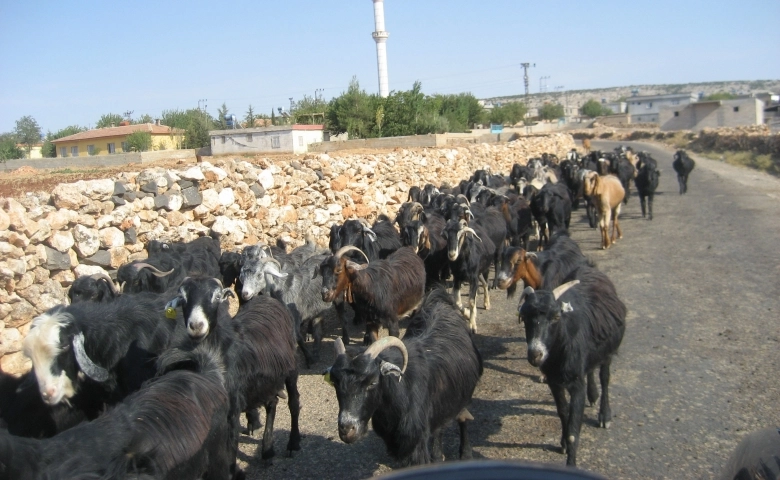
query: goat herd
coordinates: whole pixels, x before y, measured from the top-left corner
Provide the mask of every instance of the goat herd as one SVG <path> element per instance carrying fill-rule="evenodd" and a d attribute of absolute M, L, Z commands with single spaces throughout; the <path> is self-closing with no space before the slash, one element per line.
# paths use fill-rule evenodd
<path fill-rule="evenodd" d="M 20 378 L 4 375 L 0 381 L 0 479 L 62 478 L 243 478 L 236 463 L 241 413 L 245 413 L 250 435 L 261 427 L 259 407 L 267 414 L 259 453 L 264 460 L 274 456 L 273 427 L 278 399 L 286 400 L 292 419 L 286 451 L 300 450 L 297 345 L 309 367 L 320 358 L 323 319 L 334 309 L 343 333 L 335 342 L 336 359 L 324 377 L 334 388 L 339 407 L 338 434 L 345 443 L 355 442 L 367 432 L 369 419 L 391 455 L 406 465 L 442 460 L 442 428 L 454 419 L 460 426 L 460 458 L 472 456 L 466 425 L 473 418 L 467 408 L 483 371 L 482 359 L 471 337 L 477 332 L 476 293 L 482 285 L 485 309 L 490 309 L 488 274 L 494 266 L 493 288 L 520 291 L 519 316 L 525 327 L 529 363 L 540 368 L 553 395 L 562 424 L 561 444 L 569 465 L 575 465 L 586 396 L 591 404 L 600 398 L 598 425 L 608 427 L 611 419 L 608 391 L 611 358 L 624 336 L 626 310 L 609 278 L 588 261 L 567 233 L 572 209 L 584 200 L 592 228 L 598 219 L 604 249 L 621 235 L 617 216 L 634 177 L 645 215 L 645 200 L 652 220 L 652 202 L 659 175 L 655 161 L 649 155 L 621 149 L 613 153 L 592 152 L 581 159 L 574 150 L 561 163 L 551 154 L 514 167 L 508 178 L 481 169 L 455 187 L 413 187 L 394 221 L 381 214 L 373 225 L 364 220 L 349 220 L 330 229 L 329 251 L 317 248 L 314 238 L 288 253 L 282 246 L 252 245 L 239 252 L 221 252 L 218 241 L 206 236 L 186 244 L 149 241 L 148 258 L 121 266 L 116 274 L 119 289 L 107 274 L 78 278 L 69 290 L 70 305 L 60 305 L 35 318 L 23 348 L 34 369 Z M 354 311 L 355 323 L 365 322 L 365 350 L 353 357 L 347 353 L 346 305 Z M 682 194 L 693 162 L 679 151 L 675 162 Z M 228 297 L 237 296 L 238 312 L 230 317 Z M 399 319 L 409 316 L 404 338 L 399 339 Z M 470 287 L 464 307 L 459 293 L 464 282 Z M 528 250 L 531 233 L 538 239 L 535 253 Z M 593 377 L 598 367 L 601 395 Z M 314 337 L 313 346 L 304 341 L 307 333 Z M 452 293 L 445 290 L 451 276 Z M 390 335 L 379 337 L 382 326 Z"/>

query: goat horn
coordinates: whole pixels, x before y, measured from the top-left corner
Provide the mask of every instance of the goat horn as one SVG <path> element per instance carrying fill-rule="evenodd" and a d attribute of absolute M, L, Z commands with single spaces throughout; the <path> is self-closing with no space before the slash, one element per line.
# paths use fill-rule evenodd
<path fill-rule="evenodd" d="M 408 364 L 408 352 L 406 347 L 402 341 L 399 338 L 391 336 L 387 336 L 380 339 L 367 348 L 363 355 L 369 356 L 372 360 L 377 358 L 379 354 L 388 348 L 395 347 L 399 349 L 403 356 L 403 365 L 401 369 L 401 373 L 404 373 Z"/>
<path fill-rule="evenodd" d="M 523 290 L 518 303 L 518 311 L 521 308 L 525 300 L 526 296 L 527 296 L 534 293 L 534 290 L 530 285 Z"/>
<path fill-rule="evenodd" d="M 278 266 L 280 271 L 281 271 L 282 267 L 281 263 L 276 259 L 272 257 L 267 257 L 261 260 L 263 264 L 263 269 L 265 269 L 265 265 L 268 263 L 272 263 L 277 265 Z"/>
<path fill-rule="evenodd" d="M 340 337 L 335 340 L 334 344 L 335 352 L 337 356 L 341 355 L 346 354 L 346 350 L 343 342 L 341 338 Z"/>
<path fill-rule="evenodd" d="M 367 262 L 367 263 L 371 263 L 370 262 L 368 258 L 364 252 L 360 249 L 359 248 L 352 245 L 348 245 L 341 248 L 335 253 L 336 258 L 339 259 L 347 252 L 353 250 L 355 250 L 359 252 L 363 255 Z"/>
<path fill-rule="evenodd" d="M 421 203 L 417 202 L 414 202 L 409 210 L 413 213 L 419 213 L 424 211 L 424 208 Z"/>
<path fill-rule="evenodd" d="M 556 300 L 568 290 L 581 282 L 578 280 L 574 280 L 569 282 L 568 282 L 559 286 L 553 290 L 553 294 L 555 299 Z"/>
<path fill-rule="evenodd" d="M 122 293 L 124 292 L 124 288 L 126 284 L 126 282 L 122 282 L 120 285 L 120 292 Z"/>
<path fill-rule="evenodd" d="M 164 272 L 151 265 L 147 263 L 138 263 L 134 265 L 138 272 L 144 268 L 149 268 L 155 276 L 160 277 L 166 276 L 174 272 L 174 269 Z"/>
<path fill-rule="evenodd" d="M 469 232 L 467 233 L 472 233 L 477 240 L 481 242 L 483 241 L 481 239 L 473 229 L 469 227 L 467 227 L 462 230 L 464 233 Z"/>
<path fill-rule="evenodd" d="M 120 293 L 110 276 L 104 272 L 100 272 L 89 276 L 94 280 L 103 279 L 107 282 L 111 289 L 114 294 Z"/>
<path fill-rule="evenodd" d="M 84 348 L 84 336 L 83 332 L 79 332 L 73 339 L 74 354 L 81 370 L 91 379 L 98 382 L 104 382 L 108 380 L 109 376 L 108 370 L 95 364 L 87 355 Z"/>
<path fill-rule="evenodd" d="M 368 234 L 371 240 L 371 241 L 375 241 L 377 237 L 375 232 L 372 230 L 371 226 L 366 219 L 361 218 L 357 220 L 361 223 L 361 224 L 363 228 L 363 231 Z"/>

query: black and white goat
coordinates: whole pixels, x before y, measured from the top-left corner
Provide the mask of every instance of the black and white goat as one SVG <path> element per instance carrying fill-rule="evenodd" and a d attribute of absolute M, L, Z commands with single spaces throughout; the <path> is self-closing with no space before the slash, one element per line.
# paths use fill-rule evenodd
<path fill-rule="evenodd" d="M 552 291 L 546 290 L 534 291 L 533 287 L 526 287 L 520 300 L 519 315 L 525 327 L 529 364 L 539 368 L 544 375 L 554 398 L 562 426 L 561 446 L 567 457 L 567 465 L 576 466 L 576 456 L 579 443 L 586 396 L 592 405 L 598 398 L 598 392 L 593 379 L 594 370 L 598 367 L 602 392 L 598 418 L 599 427 L 607 428 L 611 420 L 609 397 L 610 364 L 622 340 L 625 329 L 626 307 L 618 297 L 613 284 L 603 273 L 587 265 L 583 265 L 569 276 L 570 280 Z M 566 398 L 566 392 L 570 393 L 570 402 Z"/>
<path fill-rule="evenodd" d="M 19 438 L 0 430 L 0 479 L 27 480 L 46 478 L 135 478 L 158 479 L 199 478 L 211 480 L 229 479 L 231 462 L 228 449 L 228 426 L 225 420 L 229 404 L 220 359 L 206 353 L 189 358 L 185 368 L 171 371 L 144 384 L 142 388 L 94 421 L 85 423 L 45 440 Z"/>
<path fill-rule="evenodd" d="M 334 386 L 339 405 L 338 426 L 340 438 L 346 443 L 354 443 L 366 434 L 370 419 L 374 430 L 384 441 L 390 454 L 405 464 L 417 465 L 442 460 L 442 429 L 455 418 L 460 427 L 460 459 L 472 458 L 465 421 L 473 419 L 467 409 L 483 370 L 481 357 L 452 301 L 444 290 L 436 288 L 428 294 L 420 309 L 411 319 L 403 340 L 387 336 L 374 343 L 362 354 L 349 358 L 340 339 L 336 340 L 336 359 L 325 378 Z M 429 441 L 432 437 L 433 450 L 429 451 Z"/>

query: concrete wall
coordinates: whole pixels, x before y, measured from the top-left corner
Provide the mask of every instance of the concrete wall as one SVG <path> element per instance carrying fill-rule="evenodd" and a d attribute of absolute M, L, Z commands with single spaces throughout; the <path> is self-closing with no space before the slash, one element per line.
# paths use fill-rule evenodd
<path fill-rule="evenodd" d="M 616 114 L 618 115 L 613 115 L 597 117 L 594 121 L 601 125 L 608 126 L 625 126 L 631 124 L 631 117 L 627 114 Z"/>
<path fill-rule="evenodd" d="M 690 104 L 683 107 L 669 107 L 662 109 L 658 116 L 661 131 L 688 130 L 698 131 L 705 128 L 730 127 L 749 125 L 760 125 L 764 123 L 763 110 L 763 102 L 755 97 L 745 99 L 723 100 L 719 102 L 705 102 Z"/>
<path fill-rule="evenodd" d="M 292 134 L 293 138 L 293 152 L 297 154 L 307 152 L 310 144 L 319 143 L 323 142 L 323 138 L 324 132 L 321 130 L 293 130 Z"/>
<path fill-rule="evenodd" d="M 60 169 L 65 168 L 78 169 L 90 167 L 101 167 L 154 162 L 159 160 L 180 159 L 192 159 L 196 157 L 197 150 L 193 149 L 186 150 L 174 150 L 147 152 L 137 152 L 121 154 L 88 156 L 82 157 L 51 158 L 10 160 L 0 164 L 0 170 L 10 171 L 25 166 L 41 169 Z"/>
<path fill-rule="evenodd" d="M 233 154 L 253 154 L 265 152 L 272 153 L 305 153 L 308 149 L 308 145 L 317 142 L 322 142 L 323 136 L 323 130 L 296 130 L 288 127 L 277 127 L 249 129 L 211 131 L 211 150 L 214 155 Z"/>

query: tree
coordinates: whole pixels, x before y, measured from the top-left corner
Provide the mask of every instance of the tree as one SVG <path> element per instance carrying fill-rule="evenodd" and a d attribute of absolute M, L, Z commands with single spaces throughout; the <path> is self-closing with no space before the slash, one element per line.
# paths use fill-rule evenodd
<path fill-rule="evenodd" d="M 188 149 L 205 147 L 209 146 L 211 142 L 209 132 L 214 126 L 214 122 L 211 116 L 206 112 L 196 109 L 191 109 L 186 112 L 188 121 L 185 127 L 185 137 L 183 147 Z"/>
<path fill-rule="evenodd" d="M 377 108 L 382 104 L 382 99 L 368 94 L 360 88 L 358 80 L 353 77 L 346 92 L 334 98 L 329 102 L 325 117 L 326 129 L 335 134 L 347 133 L 350 138 L 370 138 L 379 135 L 375 125 Z M 385 113 L 382 128 L 384 133 L 390 115 L 386 105 L 383 107 Z"/>
<path fill-rule="evenodd" d="M 271 110 L 271 115 L 270 117 L 271 121 L 271 125 L 274 126 L 276 125 L 276 117 L 273 108 Z"/>
<path fill-rule="evenodd" d="M 128 151 L 135 152 L 142 152 L 151 150 L 152 146 L 152 142 L 151 133 L 142 131 L 137 131 L 128 135 L 127 140 Z"/>
<path fill-rule="evenodd" d="M 151 115 L 147 114 L 145 114 L 141 116 L 135 121 L 132 123 L 139 124 L 154 123 L 154 119 Z"/>
<path fill-rule="evenodd" d="M 216 127 L 220 130 L 224 130 L 228 129 L 227 122 L 228 108 L 224 102 L 223 102 L 222 106 L 218 110 L 218 117 L 216 121 Z"/>
<path fill-rule="evenodd" d="M 6 133 L 0 134 L 0 163 L 7 161 L 5 160 L 24 158 L 24 153 L 17 145 L 17 139 L 15 133 Z"/>
<path fill-rule="evenodd" d="M 96 123 L 95 128 L 104 128 L 113 126 L 117 126 L 124 120 L 121 115 L 117 114 L 109 113 L 111 114 L 103 114 L 100 118 Z"/>
<path fill-rule="evenodd" d="M 51 142 L 54 140 L 76 134 L 86 130 L 85 128 L 74 125 L 64 128 L 53 134 L 51 132 L 47 132 L 42 148 L 42 157 L 52 158 L 56 157 L 56 146 Z"/>
<path fill-rule="evenodd" d="M 563 106 L 559 104 L 545 103 L 539 110 L 539 117 L 544 120 L 551 120 L 559 118 L 564 116 L 564 111 Z"/>
<path fill-rule="evenodd" d="M 28 156 L 33 146 L 41 142 L 41 130 L 35 119 L 30 116 L 25 116 L 16 121 L 15 135 L 17 142 L 26 146 L 26 152 Z"/>
<path fill-rule="evenodd" d="M 515 125 L 523 120 L 527 112 L 527 108 L 525 104 L 521 102 L 516 101 L 514 102 L 510 102 L 506 104 L 502 107 L 505 111 L 505 121 L 511 125 Z"/>
<path fill-rule="evenodd" d="M 611 115 L 613 112 L 599 102 L 593 99 L 589 99 L 580 109 L 580 113 L 590 118 L 593 118 L 604 115 Z"/>
<path fill-rule="evenodd" d="M 712 94 L 705 97 L 704 99 L 709 101 L 724 100 L 728 100 L 737 98 L 737 96 L 733 94 L 726 92 L 718 92 L 713 94 Z"/>
<path fill-rule="evenodd" d="M 245 127 L 243 128 L 253 128 L 255 124 L 256 115 L 254 112 L 252 105 L 250 104 L 246 113 L 245 120 Z"/>
<path fill-rule="evenodd" d="M 324 118 L 328 105 L 325 101 L 319 98 L 314 98 L 307 95 L 304 95 L 302 99 L 295 103 L 293 109 L 293 123 L 308 124 L 320 124 L 324 122 Z"/>
<path fill-rule="evenodd" d="M 501 106 L 495 106 L 490 112 L 489 117 L 489 121 L 491 124 L 502 125 L 506 122 L 506 110 Z"/>

